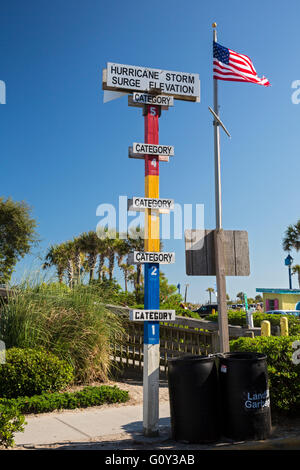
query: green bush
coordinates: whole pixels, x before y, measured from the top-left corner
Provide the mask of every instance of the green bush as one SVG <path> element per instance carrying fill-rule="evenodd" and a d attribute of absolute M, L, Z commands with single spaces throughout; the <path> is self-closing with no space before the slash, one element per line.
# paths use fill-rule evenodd
<path fill-rule="evenodd" d="M 24 431 L 25 417 L 21 413 L 16 406 L 12 405 L 6 405 L 0 404 L 0 446 L 10 447 L 14 446 L 14 433 Z"/>
<path fill-rule="evenodd" d="M 17 347 L 37 349 L 41 347 L 73 365 L 75 373 L 75 380 L 79 383 L 86 383 L 98 380 L 107 381 L 112 363 L 111 350 L 115 342 L 119 342 L 123 334 L 123 325 L 120 317 L 108 311 L 103 304 L 97 290 L 89 286 L 78 285 L 71 289 L 61 287 L 57 285 L 33 284 L 24 284 L 14 294 L 10 296 L 7 303 L 2 306 L 0 318 L 0 339 L 4 341 L 7 348 Z"/>
<path fill-rule="evenodd" d="M 105 403 L 118 403 L 128 401 L 129 397 L 128 392 L 120 389 L 116 386 L 110 387 L 112 386 L 101 385 L 103 386 L 85 386 L 82 390 L 74 392 L 52 393 L 37 395 L 30 397 L 20 397 L 16 399 L 0 399 L 0 403 L 15 407 L 21 412 L 25 414 L 32 413 L 42 413 L 62 409 L 69 409 L 82 408 L 101 405 Z"/>
<path fill-rule="evenodd" d="M 73 368 L 66 361 L 62 361 L 54 355 L 43 350 L 25 349 L 11 348 L 6 351 L 6 362 L 0 365 L 0 397 L 13 398 L 27 395 L 31 396 L 37 394 L 47 391 L 57 391 L 63 389 L 74 380 Z"/>
<path fill-rule="evenodd" d="M 293 342 L 300 339 L 300 336 L 288 337 L 276 336 L 264 337 L 258 336 L 254 338 L 240 338 L 230 341 L 230 351 L 246 351 L 262 353 L 266 354 L 270 389 L 271 406 L 274 411 L 283 412 L 287 414 L 295 414 L 300 412 L 300 365 L 293 364 L 292 359 L 292 355 L 295 350 L 291 347 Z"/>

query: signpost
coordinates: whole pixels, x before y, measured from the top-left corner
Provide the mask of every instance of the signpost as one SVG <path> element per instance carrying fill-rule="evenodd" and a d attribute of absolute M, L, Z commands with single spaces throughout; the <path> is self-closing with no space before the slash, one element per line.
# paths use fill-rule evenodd
<path fill-rule="evenodd" d="M 169 158 L 174 155 L 174 146 L 159 144 L 159 118 L 162 110 L 174 105 L 174 99 L 189 101 L 200 102 L 200 80 L 198 74 L 168 71 L 143 67 L 112 63 L 108 63 L 107 68 L 103 70 L 103 78 L 102 87 L 105 92 L 117 92 L 121 97 L 123 92 L 128 92 L 128 106 L 142 107 L 144 119 L 144 143 L 134 143 L 129 149 L 128 156 L 132 158 L 143 159 L 145 170 L 145 197 L 135 197 L 128 201 L 128 210 L 145 210 L 145 231 L 144 252 L 133 252 L 134 262 L 144 263 L 144 310 L 131 310 L 130 315 L 130 321 L 144 321 L 144 355 L 143 378 L 143 427 L 145 436 L 158 436 L 159 406 L 159 368 L 160 360 L 159 337 L 159 321 L 175 321 L 175 310 L 159 310 L 159 280 L 160 264 L 175 263 L 175 253 L 160 253 L 160 235 L 159 214 L 174 208 L 174 201 L 170 199 L 160 199 L 159 194 L 159 161 L 169 162 Z M 105 101 L 112 99 L 110 95 Z"/>

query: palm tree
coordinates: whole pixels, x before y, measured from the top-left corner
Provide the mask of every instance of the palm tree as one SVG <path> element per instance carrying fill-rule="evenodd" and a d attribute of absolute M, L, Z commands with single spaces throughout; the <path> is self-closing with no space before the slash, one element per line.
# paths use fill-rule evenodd
<path fill-rule="evenodd" d="M 87 254 L 87 260 L 89 272 L 89 281 L 91 282 L 93 279 L 99 251 L 99 239 L 95 231 L 84 232 L 84 233 L 80 235 L 80 244 L 82 251 Z"/>
<path fill-rule="evenodd" d="M 299 252 L 300 248 L 300 220 L 298 220 L 298 222 L 294 225 L 289 225 L 286 230 L 285 235 L 283 239 L 283 250 L 287 252 L 289 252 L 293 249 L 294 249 Z"/>
<path fill-rule="evenodd" d="M 215 292 L 214 288 L 213 288 L 210 287 L 205 290 L 208 292 L 209 292 L 209 302 L 211 305 L 211 294 Z"/>
<path fill-rule="evenodd" d="M 62 248 L 65 252 L 65 256 L 67 257 L 67 271 L 69 287 L 73 288 L 74 280 L 74 269 L 75 247 L 75 242 L 70 240 L 62 244 L 61 243 Z"/>
<path fill-rule="evenodd" d="M 130 276 L 135 272 L 134 267 L 134 266 L 127 263 L 123 263 L 119 265 L 120 269 L 123 271 L 125 286 L 125 292 L 129 291 L 128 290 L 128 281 L 130 280 Z"/>
<path fill-rule="evenodd" d="M 300 265 L 294 265 L 292 268 L 292 274 L 297 274 L 298 278 L 298 284 L 300 289 Z"/>
<path fill-rule="evenodd" d="M 74 252 L 73 255 L 74 275 L 74 279 L 77 284 L 80 284 L 81 280 L 81 272 L 83 268 L 84 263 L 86 254 L 85 255 L 84 249 L 81 238 L 76 236 L 73 240 L 73 248 Z"/>
<path fill-rule="evenodd" d="M 59 283 L 63 283 L 63 278 L 64 272 L 68 266 L 68 258 L 64 244 L 51 245 L 45 257 L 45 260 L 43 264 L 43 269 L 47 269 L 54 266 L 56 267 Z"/>
<path fill-rule="evenodd" d="M 115 240 L 115 246 L 114 246 L 117 259 L 117 261 L 119 268 L 123 271 L 125 283 L 125 290 L 127 293 L 127 279 L 128 281 L 127 274 L 127 267 L 129 267 L 128 261 L 127 259 L 127 263 L 123 263 L 124 257 L 129 254 L 131 249 L 130 246 L 128 239 L 121 239 L 119 238 Z"/>
<path fill-rule="evenodd" d="M 128 238 L 128 239 L 130 250 L 131 251 L 144 251 L 144 229 L 141 229 L 139 226 L 135 228 L 137 229 L 131 228 Z M 142 264 L 137 262 L 136 267 L 136 276 L 134 284 L 135 286 L 136 293 L 138 296 L 139 292 L 141 283 L 142 273 Z"/>

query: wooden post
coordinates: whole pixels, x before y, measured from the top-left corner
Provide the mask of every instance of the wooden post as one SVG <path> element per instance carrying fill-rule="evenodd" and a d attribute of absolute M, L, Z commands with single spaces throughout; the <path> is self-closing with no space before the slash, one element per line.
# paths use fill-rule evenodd
<path fill-rule="evenodd" d="M 160 359 L 159 336 L 159 322 L 147 322 L 144 322 L 144 357 L 143 380 L 143 427 L 145 436 L 158 436 L 159 409 L 159 367 Z M 145 288 L 144 301 L 144 309 L 159 309 L 159 264 L 149 263 L 145 263 L 144 268 L 144 284 Z M 145 155 L 145 197 L 154 198 L 159 198 L 159 160 L 158 156 Z M 160 248 L 159 229 L 159 215 L 146 208 L 145 215 L 145 236 L 144 247 L 145 251 L 158 252 Z M 159 144 L 159 126 L 160 106 L 145 105 L 144 110 L 145 138 L 145 143 Z"/>
<path fill-rule="evenodd" d="M 214 236 L 215 238 L 216 270 L 217 287 L 218 305 L 218 317 L 219 333 L 219 337 L 220 345 L 219 343 L 220 352 L 229 352 L 229 332 L 228 325 L 227 306 L 226 293 L 225 270 L 224 245 L 224 238 L 223 229 L 215 230 Z"/>

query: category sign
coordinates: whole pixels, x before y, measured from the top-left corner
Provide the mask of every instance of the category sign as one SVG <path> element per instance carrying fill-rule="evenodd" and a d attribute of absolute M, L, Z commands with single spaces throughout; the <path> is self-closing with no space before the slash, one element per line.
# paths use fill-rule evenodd
<path fill-rule="evenodd" d="M 174 148 L 175 147 L 166 145 L 158 144 L 135 143 L 133 143 L 132 148 L 133 155 L 134 154 L 140 154 L 153 155 L 174 156 Z"/>
<path fill-rule="evenodd" d="M 159 90 L 160 93 L 170 95 L 177 99 L 195 101 L 200 102 L 200 81 L 199 74 L 163 70 L 122 64 L 108 62 L 106 68 L 103 72 L 103 89 L 112 91 L 149 92 Z"/>
<path fill-rule="evenodd" d="M 130 315 L 129 317 L 131 321 L 175 321 L 176 317 L 175 316 L 175 310 L 130 310 Z"/>
<path fill-rule="evenodd" d="M 149 263 L 170 264 L 175 263 L 175 252 L 144 252 L 134 251 L 133 255 L 133 262 L 136 263 Z"/>
<path fill-rule="evenodd" d="M 138 93 L 134 92 L 132 96 L 133 102 L 143 104 L 148 104 L 164 106 L 173 106 L 174 104 L 174 100 L 172 96 L 159 95 L 142 93 Z"/>
<path fill-rule="evenodd" d="M 128 156 L 129 158 L 140 159 L 145 159 L 145 155 L 143 154 L 137 153 L 133 153 L 133 149 L 132 146 L 129 146 L 128 149 Z M 161 162 L 169 162 L 169 156 L 163 155 L 159 155 L 158 157 L 158 161 Z"/>
<path fill-rule="evenodd" d="M 163 211 L 169 212 L 169 210 L 174 210 L 174 200 L 172 199 L 153 198 L 139 197 L 132 197 L 134 198 L 128 200 L 128 206 L 129 210 L 136 211 L 142 211 L 146 209 L 162 210 Z"/>

